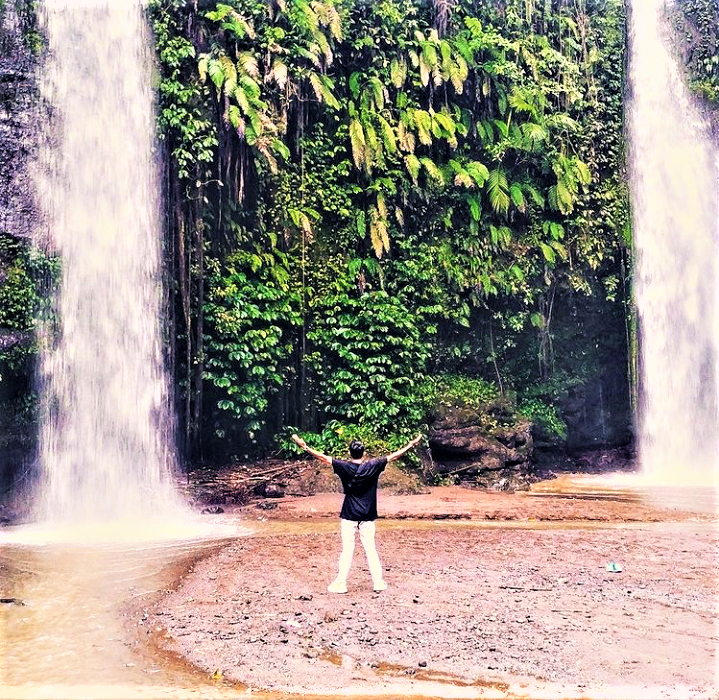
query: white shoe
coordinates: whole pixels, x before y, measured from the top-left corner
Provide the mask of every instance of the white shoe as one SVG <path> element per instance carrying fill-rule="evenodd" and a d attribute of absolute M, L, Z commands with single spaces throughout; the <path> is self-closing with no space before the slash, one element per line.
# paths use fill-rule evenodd
<path fill-rule="evenodd" d="M 373 590 L 376 592 L 382 591 L 387 589 L 388 586 L 384 580 L 378 582 L 373 585 Z"/>
<path fill-rule="evenodd" d="M 333 593 L 342 594 L 347 593 L 347 589 L 346 584 L 339 581 L 335 580 L 327 588 L 328 592 Z"/>

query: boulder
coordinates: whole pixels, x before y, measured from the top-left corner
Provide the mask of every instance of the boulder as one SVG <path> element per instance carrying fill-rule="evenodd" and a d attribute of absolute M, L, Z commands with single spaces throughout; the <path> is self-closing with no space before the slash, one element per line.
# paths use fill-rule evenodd
<path fill-rule="evenodd" d="M 503 490 L 520 486 L 515 476 L 530 474 L 532 469 L 531 461 L 533 452 L 532 423 L 511 413 L 505 403 L 495 403 L 479 409 L 462 406 L 441 406 L 435 411 L 428 435 L 432 461 L 431 472 L 424 468 L 427 476 L 453 476 L 462 481 L 471 481 L 477 485 L 493 487 L 500 483 Z"/>
<path fill-rule="evenodd" d="M 263 488 L 263 494 L 265 498 L 283 498 L 285 495 L 285 491 L 282 485 L 275 483 L 266 483 Z"/>

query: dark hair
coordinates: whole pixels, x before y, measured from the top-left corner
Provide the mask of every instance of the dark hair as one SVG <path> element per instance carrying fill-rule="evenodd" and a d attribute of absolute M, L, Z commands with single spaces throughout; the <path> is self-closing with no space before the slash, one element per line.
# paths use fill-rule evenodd
<path fill-rule="evenodd" d="M 349 448 L 350 453 L 351 457 L 355 459 L 359 459 L 363 456 L 365 448 L 363 444 L 359 441 L 355 440 L 350 443 Z"/>

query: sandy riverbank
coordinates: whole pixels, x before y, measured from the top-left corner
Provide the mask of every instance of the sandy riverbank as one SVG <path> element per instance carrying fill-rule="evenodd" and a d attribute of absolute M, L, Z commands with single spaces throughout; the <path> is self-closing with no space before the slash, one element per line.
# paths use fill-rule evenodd
<path fill-rule="evenodd" d="M 719 538 L 711 517 L 645 507 L 635 502 L 524 496 L 442 488 L 420 496 L 382 496 L 381 511 L 392 519 L 378 522 L 378 546 L 390 588 L 379 595 L 372 592 L 363 554 L 358 544 L 348 595 L 335 596 L 325 592 L 335 570 L 339 542 L 332 530 L 340 497 L 337 493 L 282 501 L 275 510 L 241 509 L 246 524 L 256 529 L 256 535 L 231 542 L 215 555 L 196 563 L 175 589 L 149 611 L 166 632 L 166 647 L 210 674 L 219 669 L 224 677 L 257 688 L 313 694 L 423 694 L 475 697 L 652 697 L 655 692 L 683 697 L 712 697 L 719 639 L 717 624 L 717 571 Z M 610 561 L 622 564 L 622 573 L 606 572 Z"/>

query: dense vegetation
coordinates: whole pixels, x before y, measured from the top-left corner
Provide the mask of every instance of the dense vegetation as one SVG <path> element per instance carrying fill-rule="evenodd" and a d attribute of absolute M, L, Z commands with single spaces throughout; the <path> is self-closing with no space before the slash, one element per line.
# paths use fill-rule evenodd
<path fill-rule="evenodd" d="M 462 386 L 463 376 L 491 383 L 501 397 L 545 421 L 578 445 L 627 439 L 632 371 L 628 209 L 623 167 L 622 102 L 625 17 L 622 0 L 436 0 L 427 4 L 404 0 L 239 0 L 215 1 L 152 0 L 151 13 L 161 65 L 160 128 L 167 149 L 168 256 L 172 263 L 176 381 L 186 449 L 191 457 L 225 458 L 272 446 L 288 425 L 321 433 L 323 444 L 356 431 L 375 444 L 396 444 L 426 420 L 429 402 L 439 386 Z"/>
<path fill-rule="evenodd" d="M 719 4 L 714 0 L 679 0 L 674 15 L 674 23 L 679 35 L 690 77 L 690 84 L 695 93 L 704 98 L 715 109 L 719 109 Z"/>

